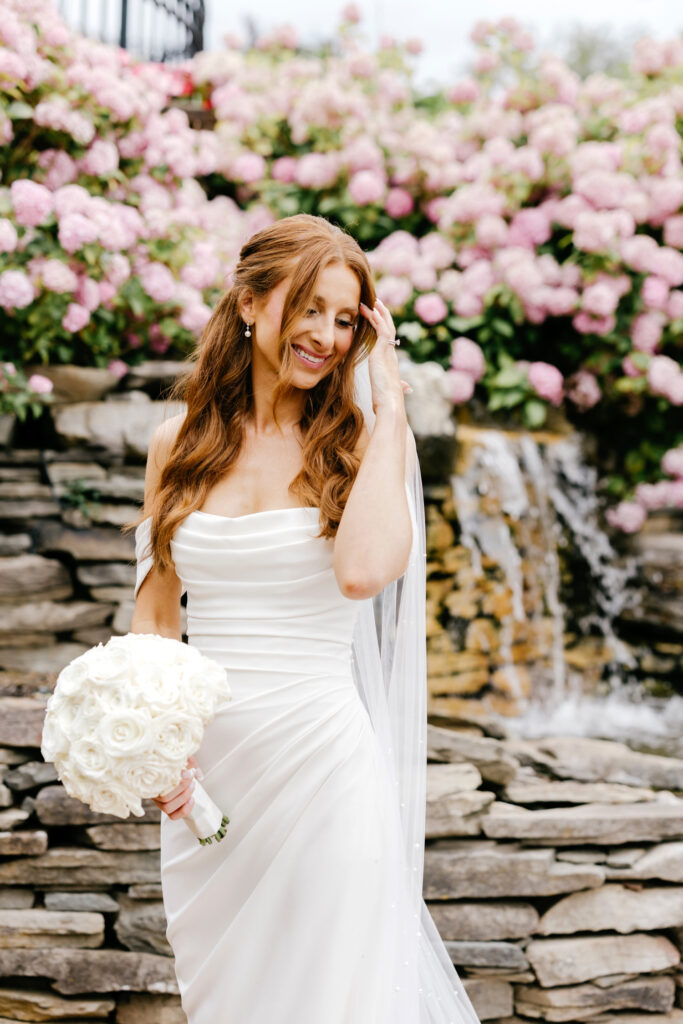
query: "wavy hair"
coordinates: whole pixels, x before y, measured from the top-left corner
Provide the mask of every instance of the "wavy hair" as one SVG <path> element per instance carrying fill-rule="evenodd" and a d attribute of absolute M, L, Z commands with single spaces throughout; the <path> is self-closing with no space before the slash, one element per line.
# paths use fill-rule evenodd
<path fill-rule="evenodd" d="M 240 305 L 248 289 L 263 300 L 285 277 L 292 276 L 284 302 L 279 338 L 280 375 L 273 393 L 273 415 L 279 430 L 275 408 L 292 386 L 293 360 L 289 340 L 297 321 L 307 311 L 320 271 L 332 262 L 346 265 L 359 279 L 362 302 L 372 309 L 376 300 L 372 274 L 366 255 L 351 235 L 319 216 L 297 214 L 277 221 L 252 235 L 241 249 L 229 290 L 221 297 L 193 353 L 188 358 L 188 371 L 178 377 L 168 396 L 186 402 L 187 412 L 162 470 L 156 492 L 149 498 L 153 563 L 162 571 L 172 566 L 171 541 L 176 527 L 194 510 L 199 510 L 210 490 L 235 463 L 243 444 L 245 425 L 254 412 L 251 376 L 252 346 L 244 336 Z M 333 538 L 361 461 L 354 452 L 363 428 L 363 414 L 353 401 L 355 365 L 369 353 L 376 338 L 366 318 L 360 317 L 345 358 L 307 392 L 299 426 L 303 440 L 303 467 L 288 488 L 303 506 L 319 507 L 320 537 Z M 123 532 L 133 531 L 146 515 L 124 525 Z"/>

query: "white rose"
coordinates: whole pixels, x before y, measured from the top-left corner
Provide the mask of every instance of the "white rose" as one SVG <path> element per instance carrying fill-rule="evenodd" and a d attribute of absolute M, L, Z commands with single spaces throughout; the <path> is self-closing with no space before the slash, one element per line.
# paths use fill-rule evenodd
<path fill-rule="evenodd" d="M 100 742 L 93 738 L 85 737 L 72 743 L 69 753 L 69 757 L 81 774 L 91 780 L 100 780 L 106 778 L 111 774 L 112 766 L 112 760 L 102 746 Z"/>
<path fill-rule="evenodd" d="M 110 647 L 108 643 L 105 647 L 93 649 L 91 653 L 88 664 L 90 675 L 95 683 L 106 686 L 129 678 L 131 673 L 129 655 L 126 649 L 116 646 Z"/>
<path fill-rule="evenodd" d="M 98 730 L 99 736 L 105 749 L 114 756 L 123 757 L 140 753 L 147 749 L 154 738 L 154 732 L 152 728 L 152 717 L 148 709 L 144 708 L 123 708 L 119 710 L 110 710 L 101 721 Z"/>
<path fill-rule="evenodd" d="M 109 814 L 124 818 L 128 817 L 131 810 L 137 815 L 142 811 L 140 800 L 117 782 L 111 780 L 94 786 L 89 802 L 91 809 L 99 813 Z"/>
<path fill-rule="evenodd" d="M 78 693 L 90 681 L 89 664 L 85 654 L 74 659 L 64 668 L 60 672 L 57 678 L 55 689 L 55 693 L 59 694 L 64 697 L 69 697 Z"/>
<path fill-rule="evenodd" d="M 64 754 L 68 752 L 70 744 L 66 734 L 63 730 L 56 714 L 46 713 L 42 731 L 41 746 L 41 753 L 45 761 L 54 761 L 59 754 Z"/>
<path fill-rule="evenodd" d="M 157 676 L 146 679 L 142 685 L 141 690 L 145 702 L 154 712 L 162 713 L 172 709 L 182 702 L 182 695 L 178 679 L 167 673 L 165 677 Z"/>
<path fill-rule="evenodd" d="M 181 760 L 184 766 L 187 757 L 197 749 L 201 742 L 203 731 L 202 721 L 198 716 L 174 712 L 170 712 L 161 716 L 154 721 L 156 736 L 154 742 L 154 750 L 160 757 L 173 761 Z"/>
<path fill-rule="evenodd" d="M 180 780 L 180 775 L 183 765 L 178 763 L 171 765 L 152 753 L 144 759 L 121 762 L 117 776 L 119 783 L 127 789 L 142 798 L 156 797 L 173 789 Z"/>

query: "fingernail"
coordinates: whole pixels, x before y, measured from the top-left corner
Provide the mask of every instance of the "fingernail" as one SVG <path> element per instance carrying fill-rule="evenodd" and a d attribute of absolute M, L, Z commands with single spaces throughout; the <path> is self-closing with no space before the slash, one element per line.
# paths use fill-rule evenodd
<path fill-rule="evenodd" d="M 406 393 L 409 394 L 413 392 L 413 388 L 412 387 L 408 387 L 406 390 Z"/>

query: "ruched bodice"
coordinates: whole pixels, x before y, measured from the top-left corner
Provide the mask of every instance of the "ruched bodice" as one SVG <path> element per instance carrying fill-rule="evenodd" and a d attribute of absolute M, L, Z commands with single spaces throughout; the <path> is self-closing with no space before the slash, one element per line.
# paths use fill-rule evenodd
<path fill-rule="evenodd" d="M 359 603 L 342 595 L 333 568 L 333 540 L 317 537 L 319 510 L 310 506 L 266 511 L 233 518 L 199 511 L 192 512 L 176 530 L 171 545 L 176 571 L 187 593 L 187 639 L 209 656 L 214 657 L 229 671 L 233 687 L 263 682 L 263 670 L 269 666 L 280 672 L 337 672 L 349 665 L 353 630 Z"/>

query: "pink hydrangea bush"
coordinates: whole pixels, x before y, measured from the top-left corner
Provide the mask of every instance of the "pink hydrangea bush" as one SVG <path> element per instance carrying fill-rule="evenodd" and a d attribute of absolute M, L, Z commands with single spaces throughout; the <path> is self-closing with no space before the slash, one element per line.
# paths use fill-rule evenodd
<path fill-rule="evenodd" d="M 247 212 L 225 196 L 210 200 L 196 180 L 217 169 L 218 139 L 213 131 L 191 129 L 186 112 L 173 106 L 174 98 L 186 88 L 186 76 L 165 66 L 133 62 L 126 52 L 75 36 L 64 26 L 52 4 L 38 0 L 0 0 L 0 70 L 12 83 L 0 96 L 0 109 L 10 126 L 0 150 L 0 314 L 2 321 L 0 356 L 20 357 L 24 362 L 76 362 L 103 366 L 120 357 L 135 362 L 154 354 L 185 355 L 201 333 L 243 239 L 274 216 L 261 206 Z M 134 334 L 138 343 L 132 347 L 127 339 Z"/>

